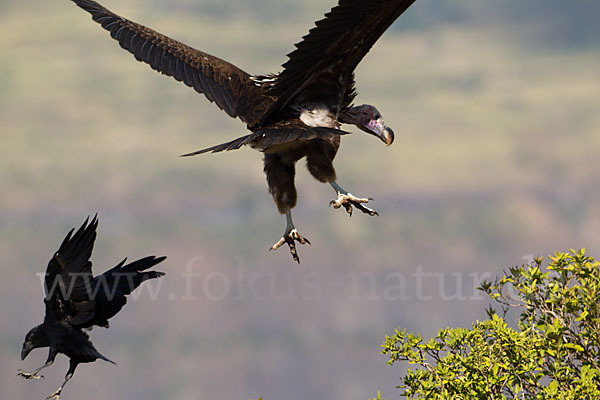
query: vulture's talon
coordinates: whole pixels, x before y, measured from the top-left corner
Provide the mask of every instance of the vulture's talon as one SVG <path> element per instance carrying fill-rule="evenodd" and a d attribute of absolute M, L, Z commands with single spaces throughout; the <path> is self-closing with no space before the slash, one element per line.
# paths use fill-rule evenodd
<path fill-rule="evenodd" d="M 46 397 L 46 400 L 60 400 L 60 392 L 56 392 L 50 395 L 51 396 Z"/>
<path fill-rule="evenodd" d="M 380 216 L 377 212 L 363 205 L 374 199 L 370 197 L 368 198 L 359 198 L 355 196 L 350 193 L 344 193 L 338 192 L 338 199 L 330 201 L 330 207 L 332 204 L 334 208 L 337 209 L 343 206 L 351 218 L 353 210 L 352 205 L 358 209 L 364 213 L 373 216 Z"/>
<path fill-rule="evenodd" d="M 352 210 L 352 205 L 349 203 L 344 203 L 343 205 L 350 218 L 352 216 L 353 208 Z"/>
<path fill-rule="evenodd" d="M 24 379 L 29 380 L 33 379 L 37 380 L 44 379 L 44 376 L 42 375 L 38 375 L 34 372 L 30 373 L 20 369 L 17 372 L 17 376 L 23 377 Z"/>
<path fill-rule="evenodd" d="M 356 204 L 355 206 L 364 213 L 368 214 L 371 216 L 379 216 L 379 213 L 374 210 L 362 205 L 363 204 Z"/>
<path fill-rule="evenodd" d="M 286 244 L 289 246 L 290 252 L 295 262 L 301 263 L 297 253 L 295 242 L 296 241 L 303 245 L 306 244 L 311 244 L 309 240 L 301 236 L 296 229 L 289 230 L 291 231 L 286 231 L 280 240 L 271 247 L 268 251 L 276 250 L 284 244 Z"/>

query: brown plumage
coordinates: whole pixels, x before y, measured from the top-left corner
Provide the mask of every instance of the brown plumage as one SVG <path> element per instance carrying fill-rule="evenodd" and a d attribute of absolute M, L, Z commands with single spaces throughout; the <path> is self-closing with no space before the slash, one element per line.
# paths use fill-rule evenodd
<path fill-rule="evenodd" d="M 276 249 L 286 242 L 295 260 L 299 261 L 294 242 L 310 243 L 297 233 L 293 225 L 290 210 L 296 205 L 296 191 L 294 185 L 295 163 L 306 156 L 309 171 L 319 182 L 330 183 L 339 197 L 330 203 L 336 208 L 343 206 L 351 216 L 353 206 L 370 215 L 378 214 L 364 205 L 370 199 L 358 198 L 343 190 L 335 181 L 335 172 L 332 163 L 340 144 L 340 135 L 349 133 L 340 129 L 341 124 L 352 124 L 390 145 L 394 139 L 392 130 L 387 127 L 376 108 L 370 105 L 352 106 L 355 96 L 354 70 L 381 35 L 415 0 L 342 0 L 316 24 L 290 54 L 279 74 L 251 75 L 224 60 L 190 47 L 143 26 L 118 16 L 92 0 L 71 0 L 92 15 L 93 20 L 101 24 L 122 47 L 155 70 L 183 82 L 205 96 L 231 117 L 236 117 L 245 122 L 251 133 L 231 141 L 190 153 L 185 156 L 236 149 L 246 145 L 265 153 L 264 163 L 269 187 L 279 211 L 287 216 L 287 227 L 282 239 L 270 249 Z"/>

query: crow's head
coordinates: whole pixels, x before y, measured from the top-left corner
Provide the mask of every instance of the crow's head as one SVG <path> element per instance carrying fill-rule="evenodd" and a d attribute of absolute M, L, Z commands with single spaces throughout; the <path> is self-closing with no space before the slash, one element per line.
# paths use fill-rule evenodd
<path fill-rule="evenodd" d="M 340 121 L 344 123 L 350 123 L 355 125 L 360 129 L 368 133 L 376 136 L 382 140 L 387 146 L 391 145 L 394 139 L 394 134 L 391 128 L 386 126 L 380 113 L 375 107 L 371 105 L 363 104 L 349 109 L 344 114 L 340 116 Z"/>
<path fill-rule="evenodd" d="M 49 346 L 49 344 L 45 330 L 43 325 L 38 325 L 30 330 L 27 334 L 23 343 L 21 355 L 21 359 L 24 360 L 31 351 L 36 348 L 45 347 Z"/>

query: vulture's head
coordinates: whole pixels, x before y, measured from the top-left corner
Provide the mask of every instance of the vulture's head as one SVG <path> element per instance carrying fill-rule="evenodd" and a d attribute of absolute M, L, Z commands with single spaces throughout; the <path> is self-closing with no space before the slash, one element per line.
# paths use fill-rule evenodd
<path fill-rule="evenodd" d="M 391 128 L 386 126 L 380 113 L 374 106 L 365 104 L 350 108 L 350 109 L 340 116 L 340 121 L 344 123 L 354 124 L 360 129 L 368 133 L 376 136 L 384 142 L 387 146 L 391 145 L 394 139 L 394 134 Z"/>
<path fill-rule="evenodd" d="M 27 334 L 23 343 L 21 355 L 21 359 L 24 360 L 31 351 L 36 348 L 45 347 L 49 346 L 49 345 L 44 327 L 42 325 L 38 325 L 30 330 Z"/>

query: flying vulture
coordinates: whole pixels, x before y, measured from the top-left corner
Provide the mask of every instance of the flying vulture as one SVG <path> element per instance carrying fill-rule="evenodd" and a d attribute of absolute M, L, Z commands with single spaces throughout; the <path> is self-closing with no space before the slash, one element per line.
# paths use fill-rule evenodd
<path fill-rule="evenodd" d="M 126 297 L 144 281 L 166 275 L 162 272 L 146 270 L 163 261 L 166 257 L 148 256 L 125 265 L 126 259 L 111 269 L 96 277 L 92 276 L 92 264 L 89 260 L 93 249 L 98 221 L 96 217 L 88 224 L 87 219 L 74 235 L 72 229 L 67 235 L 60 247 L 50 260 L 46 271 L 44 283 L 45 295 L 45 315 L 43 323 L 31 329 L 27 334 L 23 343 L 21 357 L 23 361 L 34 348 L 49 347 L 48 358 L 44 365 L 31 372 L 19 370 L 18 375 L 26 379 L 39 379 L 44 377 L 39 372 L 53 363 L 58 353 L 64 354 L 71 360 L 63 384 L 47 399 L 58 400 L 65 384 L 71 379 L 78 364 L 92 362 L 99 359 L 115 364 L 96 350 L 84 329 L 91 329 L 94 325 L 109 328 L 108 320 L 118 313 L 126 303 Z"/>
<path fill-rule="evenodd" d="M 270 192 L 280 213 L 286 215 L 286 229 L 281 239 L 272 246 L 272 251 L 287 243 L 294 260 L 299 261 L 294 241 L 304 244 L 311 243 L 299 234 L 292 221 L 291 209 L 296 205 L 297 197 L 294 181 L 296 162 L 305 156 L 309 172 L 319 181 L 330 184 L 337 193 L 337 199 L 330 202 L 335 208 L 344 207 L 348 214 L 352 215 L 352 206 L 371 216 L 379 215 L 364 204 L 372 199 L 357 197 L 342 188 L 336 181 L 336 174 L 332 163 L 340 144 L 340 136 L 349 133 L 341 129 L 342 124 L 350 124 L 369 134 L 376 136 L 389 146 L 394 140 L 393 130 L 386 126 L 380 112 L 372 105 L 353 105 L 356 94 L 353 71 L 382 34 L 416 0 L 342 0 L 298 42 L 280 74 L 252 75 L 221 59 L 188 46 L 148 28 L 119 16 L 92 0 L 71 0 L 92 15 L 93 20 L 101 24 L 122 47 L 132 53 L 137 60 L 149 64 L 152 69 L 181 81 L 204 95 L 226 113 L 243 121 L 251 133 L 231 141 L 190 153 L 185 156 L 236 149 L 247 145 L 264 153 L 264 168 Z"/>

